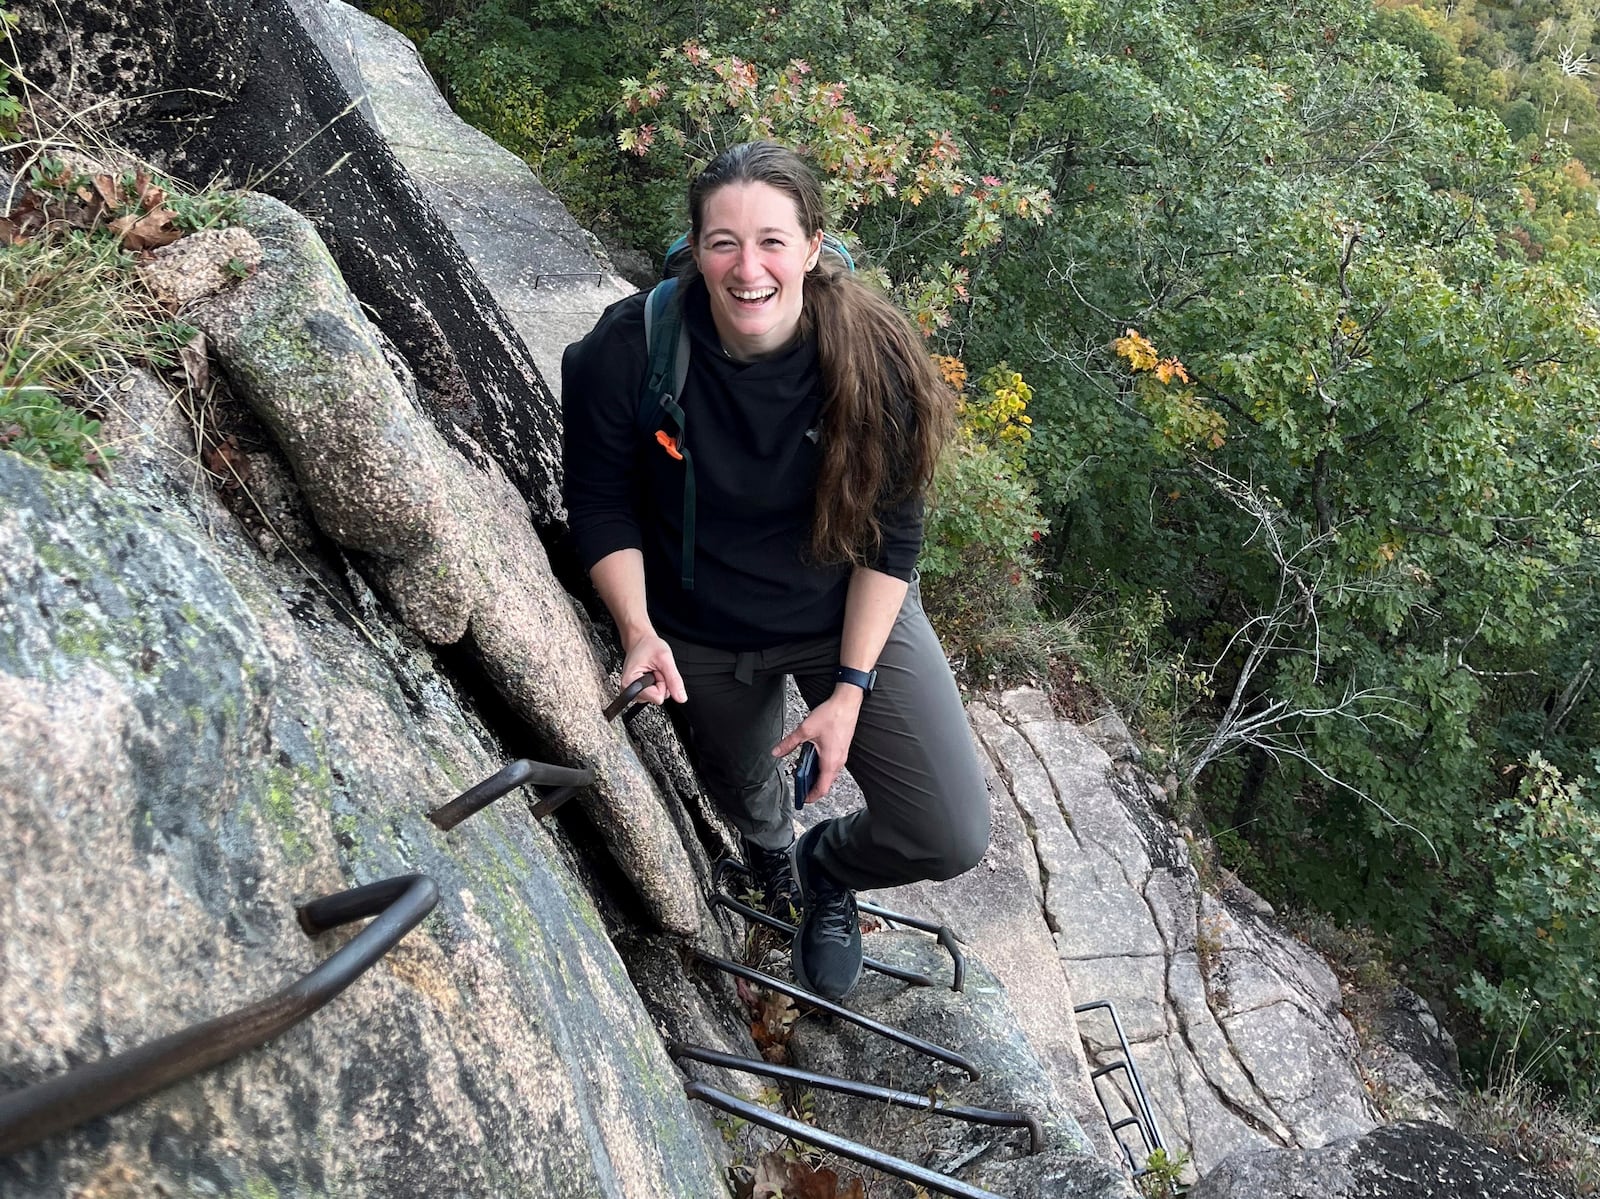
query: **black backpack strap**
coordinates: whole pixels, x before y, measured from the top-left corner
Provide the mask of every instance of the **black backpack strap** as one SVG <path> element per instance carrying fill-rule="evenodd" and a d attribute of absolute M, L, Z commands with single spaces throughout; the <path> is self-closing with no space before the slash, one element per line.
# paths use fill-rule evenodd
<path fill-rule="evenodd" d="M 647 350 L 647 367 L 638 405 L 638 421 L 645 436 L 655 436 L 665 450 L 685 463 L 681 559 L 681 584 L 685 590 L 693 590 L 695 522 L 695 482 L 692 456 L 686 445 L 686 417 L 679 402 L 687 376 L 690 350 L 689 339 L 682 317 L 678 279 L 664 279 L 647 296 L 644 315 Z M 677 432 L 669 435 L 662 425 L 669 420 Z"/>

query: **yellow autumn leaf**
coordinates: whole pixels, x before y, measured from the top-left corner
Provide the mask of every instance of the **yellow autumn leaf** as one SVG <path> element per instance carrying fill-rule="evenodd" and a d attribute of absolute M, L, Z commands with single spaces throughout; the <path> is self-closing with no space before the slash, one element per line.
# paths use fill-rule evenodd
<path fill-rule="evenodd" d="M 1126 331 L 1123 337 L 1115 339 L 1112 343 L 1113 350 L 1128 362 L 1131 369 L 1137 372 L 1151 370 L 1157 365 L 1158 357 L 1153 344 L 1135 329 L 1130 327 Z"/>

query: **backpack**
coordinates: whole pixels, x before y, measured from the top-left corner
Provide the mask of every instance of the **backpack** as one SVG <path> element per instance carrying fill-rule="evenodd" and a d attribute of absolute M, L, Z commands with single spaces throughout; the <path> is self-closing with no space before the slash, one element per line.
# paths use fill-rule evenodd
<path fill-rule="evenodd" d="M 637 423 L 643 435 L 651 436 L 672 458 L 683 461 L 685 468 L 680 582 L 686 592 L 694 589 L 695 482 L 692 456 L 685 443 L 686 419 L 680 402 L 689 367 L 690 341 L 682 319 L 679 271 L 690 254 L 688 233 L 671 243 L 665 257 L 662 280 L 653 288 L 646 299 L 644 317 L 647 352 L 647 367 L 638 400 Z M 824 233 L 821 254 L 854 272 L 854 259 L 838 237 Z M 671 434 L 664 426 L 669 420 L 677 431 Z"/>

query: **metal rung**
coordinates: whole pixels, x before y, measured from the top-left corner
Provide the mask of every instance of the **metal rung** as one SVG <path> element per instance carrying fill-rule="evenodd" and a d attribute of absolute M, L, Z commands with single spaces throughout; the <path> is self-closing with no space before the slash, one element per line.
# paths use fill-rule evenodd
<path fill-rule="evenodd" d="M 686 1060 L 793 1082 L 862 1098 L 873 1099 L 977 1124 L 1006 1127 L 1027 1127 L 1030 1137 L 1030 1155 L 1042 1152 L 1043 1130 L 1039 1120 L 1030 1114 L 940 1103 L 931 1096 L 915 1094 L 858 1081 L 726 1053 L 706 1047 L 674 1043 L 668 1047 L 669 1056 L 681 1065 Z"/>
<path fill-rule="evenodd" d="M 428 819 L 443 831 L 448 831 L 518 787 L 528 783 L 556 787 L 555 791 L 542 794 L 532 813 L 537 817 L 547 815 L 577 791 L 593 782 L 595 775 L 590 768 L 574 769 L 520 759 L 507 765 L 495 774 L 463 792 L 452 800 L 428 813 Z"/>
<path fill-rule="evenodd" d="M 918 1184 L 926 1189 L 961 1199 L 1004 1199 L 997 1194 L 878 1151 L 833 1133 L 822 1130 L 742 1100 L 702 1083 L 690 1082 L 684 1086 L 688 1098 L 700 1100 L 755 1124 L 780 1132 L 794 1140 L 811 1145 Z"/>
<path fill-rule="evenodd" d="M 593 768 L 574 769 L 519 759 L 428 814 L 428 819 L 443 831 L 448 831 L 518 787 L 532 783 L 540 799 L 529 809 L 536 820 L 550 815 L 595 779 Z M 608 723 L 624 712 L 624 723 L 628 724 L 642 709 L 635 706 L 639 694 L 657 681 L 654 673 L 647 673 L 621 692 L 601 713 Z M 544 792 L 537 791 L 540 785 L 554 789 Z"/>
<path fill-rule="evenodd" d="M 804 1001 L 822 1010 L 925 1055 L 958 1067 L 976 1081 L 980 1076 L 978 1068 L 969 1060 L 948 1049 L 850 1010 L 835 1002 L 752 968 L 714 956 L 697 949 L 691 949 L 691 957 L 721 971 Z"/>
<path fill-rule="evenodd" d="M 1146 1156 L 1165 1148 L 1154 1113 L 1118 1013 L 1110 1000 L 1098 1000 L 1075 1006 L 1074 1013 L 1079 1014 L 1102 1009 L 1109 1013 L 1123 1059 L 1092 1070 L 1090 1076 L 1095 1094 L 1116 1143 L 1121 1150 L 1135 1178 L 1148 1172 L 1148 1168 L 1135 1161 L 1133 1153 L 1118 1134 L 1123 1127 L 1136 1126 L 1145 1145 Z M 1100 1078 L 1118 1071 L 1125 1072 L 1133 1096 L 1132 1113 L 1129 1117 L 1119 1120 L 1113 1118 L 1103 1093 L 1097 1083 Z"/>

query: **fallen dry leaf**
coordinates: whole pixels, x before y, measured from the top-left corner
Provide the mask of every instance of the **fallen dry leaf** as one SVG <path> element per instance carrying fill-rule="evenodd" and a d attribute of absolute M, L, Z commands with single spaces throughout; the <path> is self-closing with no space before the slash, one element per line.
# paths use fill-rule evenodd
<path fill-rule="evenodd" d="M 851 1178 L 841 1190 L 839 1176 L 831 1169 L 814 1167 L 802 1160 L 789 1160 L 782 1151 L 771 1151 L 757 1161 L 751 1199 L 864 1199 L 864 1189 L 860 1178 Z"/>
<path fill-rule="evenodd" d="M 206 339 L 203 332 L 198 331 L 179 351 L 179 358 L 184 371 L 187 385 L 191 392 L 198 396 L 203 394 L 209 386 L 209 359 Z"/>
<path fill-rule="evenodd" d="M 222 488 L 226 490 L 241 486 L 248 482 L 251 464 L 231 434 L 223 442 L 205 451 L 202 456 L 204 464 L 209 471 L 220 479 Z"/>
<path fill-rule="evenodd" d="M 120 238 L 129 250 L 149 249 L 169 244 L 180 239 L 183 232 L 175 226 L 176 214 L 161 206 L 143 215 L 124 215 L 111 222 L 109 227 L 112 233 Z"/>

